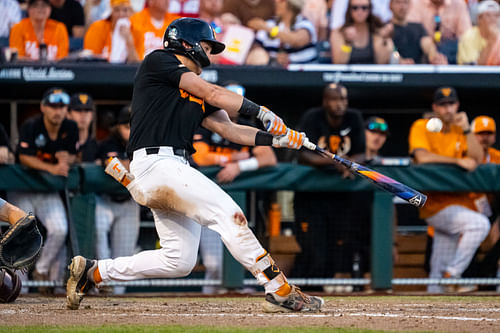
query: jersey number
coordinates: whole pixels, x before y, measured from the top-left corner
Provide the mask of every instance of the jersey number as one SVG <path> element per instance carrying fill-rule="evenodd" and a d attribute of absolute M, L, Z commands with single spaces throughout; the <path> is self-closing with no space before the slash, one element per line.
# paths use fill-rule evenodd
<path fill-rule="evenodd" d="M 181 98 L 189 98 L 189 101 L 194 102 L 201 105 L 203 112 L 205 112 L 205 109 L 204 100 L 195 96 L 192 95 L 188 92 L 182 89 L 179 89 Z"/>

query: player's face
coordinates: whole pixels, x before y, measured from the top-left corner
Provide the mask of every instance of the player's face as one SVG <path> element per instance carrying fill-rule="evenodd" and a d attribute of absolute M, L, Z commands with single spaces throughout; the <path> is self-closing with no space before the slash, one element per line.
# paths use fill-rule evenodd
<path fill-rule="evenodd" d="M 377 131 L 375 131 L 365 130 L 366 144 L 366 149 L 368 150 L 377 152 L 382 148 L 386 141 L 387 137 L 387 135 L 381 132 Z"/>
<path fill-rule="evenodd" d="M 336 118 L 344 116 L 345 112 L 346 112 L 348 103 L 347 101 L 347 97 L 338 95 L 336 96 L 325 96 L 323 100 L 323 106 L 327 112 L 327 116 L 331 118 Z"/>
<path fill-rule="evenodd" d="M 459 107 L 459 103 L 457 102 L 454 103 L 450 102 L 446 102 L 448 103 L 437 104 L 433 104 L 432 107 L 434 112 L 443 122 L 444 123 L 449 125 L 453 123 L 454 122 L 454 118 L 457 112 Z"/>
<path fill-rule="evenodd" d="M 114 22 L 121 18 L 128 18 L 132 15 L 133 11 L 131 7 L 127 5 L 123 4 L 116 6 L 112 8 L 111 16 L 111 20 Z"/>
<path fill-rule="evenodd" d="M 400 20 L 404 20 L 406 17 L 410 7 L 410 0 L 392 0 L 390 4 L 390 8 L 392 12 L 394 17 Z"/>
<path fill-rule="evenodd" d="M 496 140 L 496 133 L 494 132 L 484 131 L 486 132 L 481 132 L 475 133 L 475 135 L 480 145 L 485 149 L 492 147 Z"/>
<path fill-rule="evenodd" d="M 43 1 L 36 1 L 28 7 L 28 15 L 31 19 L 40 20 L 44 20 L 48 19 L 51 13 L 51 9 L 50 5 Z"/>
<path fill-rule="evenodd" d="M 67 105 L 61 104 L 42 104 L 41 106 L 41 110 L 43 114 L 44 120 L 46 121 L 53 126 L 59 126 L 62 122 L 66 116 L 68 108 Z"/>
<path fill-rule="evenodd" d="M 71 110 L 68 114 L 68 118 L 76 122 L 79 130 L 88 130 L 93 119 L 93 110 Z"/>

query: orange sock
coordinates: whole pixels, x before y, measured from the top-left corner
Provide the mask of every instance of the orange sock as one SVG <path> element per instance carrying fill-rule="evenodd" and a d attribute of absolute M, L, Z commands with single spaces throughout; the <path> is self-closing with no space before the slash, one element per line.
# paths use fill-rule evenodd
<path fill-rule="evenodd" d="M 291 287 L 286 281 L 276 292 L 277 295 L 283 297 L 288 295 L 291 291 Z"/>
<path fill-rule="evenodd" d="M 93 279 L 96 284 L 98 284 L 102 282 L 102 278 L 99 271 L 99 268 L 98 267 L 94 270 L 93 275 Z"/>

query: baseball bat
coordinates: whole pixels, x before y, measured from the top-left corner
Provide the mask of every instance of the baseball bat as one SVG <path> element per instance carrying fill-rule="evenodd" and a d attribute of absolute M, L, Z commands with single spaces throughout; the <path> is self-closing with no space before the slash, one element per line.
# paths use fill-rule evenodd
<path fill-rule="evenodd" d="M 335 162 L 347 167 L 351 172 L 369 180 L 377 186 L 391 193 L 417 207 L 423 207 L 427 200 L 427 196 L 385 175 L 349 160 L 338 156 L 323 149 L 312 143 L 306 138 L 303 144 L 303 146 L 324 156 L 331 159 Z"/>

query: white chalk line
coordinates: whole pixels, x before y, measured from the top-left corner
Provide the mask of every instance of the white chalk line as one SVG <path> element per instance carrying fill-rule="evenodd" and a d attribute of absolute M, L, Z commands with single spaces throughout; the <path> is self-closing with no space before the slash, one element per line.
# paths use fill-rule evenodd
<path fill-rule="evenodd" d="M 218 313 L 183 313 L 177 314 L 155 313 L 140 313 L 139 316 L 150 317 L 260 317 L 267 317 L 274 318 L 278 317 L 287 318 L 306 318 L 322 318 L 347 316 L 360 317 L 375 317 L 417 319 L 433 319 L 446 320 L 469 321 L 484 321 L 495 322 L 500 321 L 500 318 L 471 317 L 453 316 L 418 315 L 395 314 L 391 313 L 369 313 L 365 312 L 359 313 L 346 313 L 324 314 L 289 313 L 287 314 L 280 313 L 272 314 L 252 314 Z M 122 313 L 118 314 L 112 313 L 100 313 L 95 315 L 117 317 L 123 317 L 130 316 L 130 313 Z M 11 315 L 22 312 L 10 309 L 8 310 L 1 310 L 0 314 Z M 31 315 L 39 315 L 44 316 L 47 314 L 39 313 L 35 313 Z"/>

